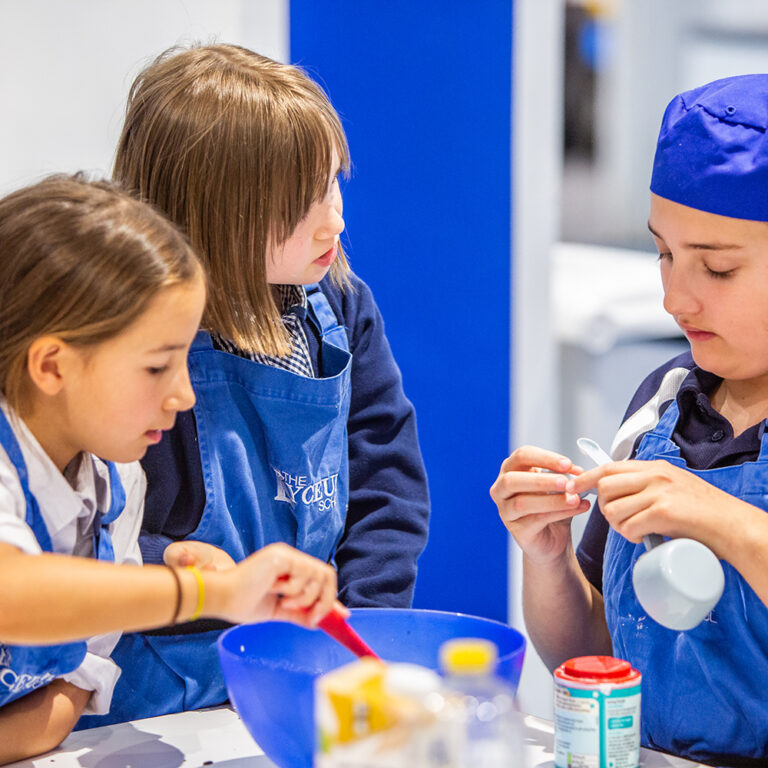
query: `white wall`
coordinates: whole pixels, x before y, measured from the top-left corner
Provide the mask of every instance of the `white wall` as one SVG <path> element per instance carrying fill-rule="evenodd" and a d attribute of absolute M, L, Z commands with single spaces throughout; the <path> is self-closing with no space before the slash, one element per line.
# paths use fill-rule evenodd
<path fill-rule="evenodd" d="M 160 52 L 175 44 L 218 41 L 240 44 L 285 61 L 288 50 L 288 0 L 45 0 L 0 0 L 0 195 L 50 172 L 85 170 L 108 175 L 123 116 L 128 89 L 135 75 Z"/>
<path fill-rule="evenodd" d="M 645 226 L 648 206 L 648 187 L 657 134 L 665 106 L 677 93 L 725 76 L 768 71 L 768 3 L 762 0 L 614 0 L 597 5 L 605 8 L 600 20 L 605 29 L 605 49 L 597 79 L 596 126 L 596 177 L 588 189 L 595 197 L 590 214 L 595 230 L 593 239 L 579 227 L 581 241 L 651 248 Z M 577 188 L 573 191 L 575 207 L 583 206 L 584 188 Z"/>

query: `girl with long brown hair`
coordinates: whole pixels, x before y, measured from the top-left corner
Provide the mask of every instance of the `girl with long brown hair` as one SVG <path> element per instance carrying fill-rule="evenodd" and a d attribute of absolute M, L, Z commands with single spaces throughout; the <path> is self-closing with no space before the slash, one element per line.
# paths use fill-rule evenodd
<path fill-rule="evenodd" d="M 156 211 L 106 183 L 74 177 L 52 177 L 0 199 L 0 583 L 0 764 L 53 749 L 69 733 L 83 711 L 98 714 L 108 711 L 120 669 L 110 656 L 121 630 L 134 631 L 184 621 L 195 615 L 238 622 L 277 618 L 312 626 L 329 611 L 336 594 L 336 577 L 330 566 L 281 544 L 265 548 L 227 572 L 182 567 L 170 546 L 167 554 L 171 567 L 142 564 L 138 544 L 146 482 L 138 460 L 194 401 L 186 364 L 187 352 L 197 330 L 205 301 L 205 273 L 182 233 Z"/>
<path fill-rule="evenodd" d="M 414 413 L 384 333 L 383 321 L 367 285 L 350 271 L 339 240 L 344 227 L 339 179 L 349 168 L 347 141 L 339 118 L 325 94 L 303 71 L 230 44 L 167 51 L 139 75 L 132 88 L 113 173 L 120 182 L 164 212 L 186 232 L 209 272 L 209 295 L 201 329 L 190 353 L 190 373 L 198 403 L 143 460 L 149 483 L 141 548 L 147 560 L 158 560 L 170 542 L 186 542 L 189 561 L 225 568 L 270 542 L 283 541 L 334 565 L 338 570 L 341 601 L 349 606 L 411 606 L 418 557 L 426 543 L 428 510 L 426 478 L 417 439 Z M 227 695 L 218 667 L 216 641 L 222 626 L 197 623 L 181 638 L 179 632 L 125 636 L 119 649 L 123 673 L 109 720 L 122 720 L 222 703 Z M 216 545 L 230 556 L 211 560 L 199 552 L 199 541 Z"/>

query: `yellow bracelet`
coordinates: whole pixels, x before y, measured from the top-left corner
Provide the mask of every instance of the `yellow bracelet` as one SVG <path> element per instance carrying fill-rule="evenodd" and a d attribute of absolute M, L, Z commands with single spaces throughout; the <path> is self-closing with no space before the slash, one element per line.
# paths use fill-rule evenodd
<path fill-rule="evenodd" d="M 198 589 L 197 600 L 197 604 L 193 614 L 189 617 L 188 621 L 193 621 L 197 619 L 202 615 L 205 599 L 205 587 L 203 578 L 200 572 L 196 566 L 187 566 L 187 569 L 192 572 L 197 582 Z"/>

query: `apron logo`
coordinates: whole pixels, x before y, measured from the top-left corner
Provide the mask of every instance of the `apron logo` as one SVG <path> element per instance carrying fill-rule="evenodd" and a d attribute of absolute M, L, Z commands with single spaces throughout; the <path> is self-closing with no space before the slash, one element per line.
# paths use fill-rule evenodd
<path fill-rule="evenodd" d="M 294 507 L 299 501 L 306 506 L 316 505 L 320 511 L 326 511 L 332 509 L 336 506 L 336 501 L 338 485 L 338 473 L 329 476 L 310 483 L 309 478 L 303 475 L 294 475 L 272 468 L 276 476 L 276 493 L 275 500 L 285 502 Z"/>
<path fill-rule="evenodd" d="M 17 694 L 33 690 L 48 684 L 55 679 L 55 675 L 49 672 L 39 675 L 32 675 L 25 673 L 18 674 L 15 670 L 11 668 L 12 660 L 12 656 L 10 648 L 0 643 L 0 684 L 7 689 L 9 694 Z"/>
<path fill-rule="evenodd" d="M 12 669 L 8 667 L 2 667 L 0 670 L 0 684 L 6 688 L 10 694 L 17 694 L 33 690 L 46 685 L 53 681 L 56 677 L 51 673 L 47 672 L 42 675 L 31 675 L 26 673 L 18 674 Z"/>

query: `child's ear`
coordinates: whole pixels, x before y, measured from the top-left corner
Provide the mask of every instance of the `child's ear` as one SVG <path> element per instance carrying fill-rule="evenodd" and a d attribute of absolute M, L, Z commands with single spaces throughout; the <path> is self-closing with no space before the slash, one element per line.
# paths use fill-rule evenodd
<path fill-rule="evenodd" d="M 64 379 L 63 372 L 66 365 L 65 359 L 70 351 L 68 345 L 59 338 L 52 336 L 42 336 L 34 340 L 30 346 L 27 356 L 27 372 L 34 385 L 43 393 L 49 395 L 56 395 L 62 390 Z"/>

